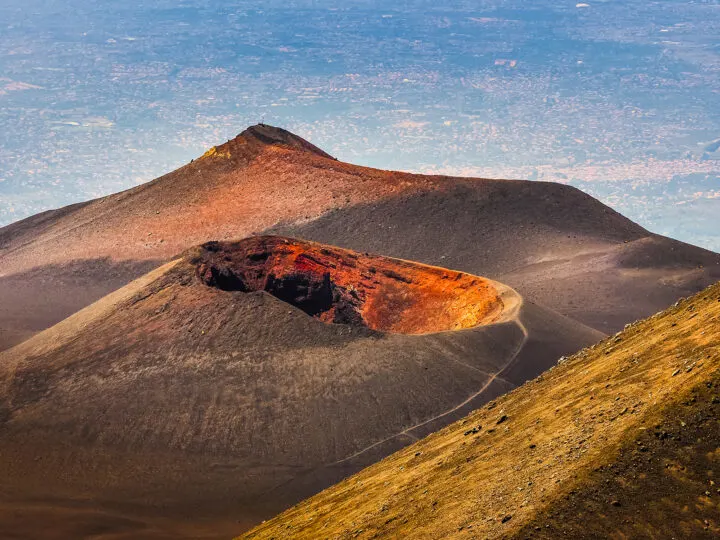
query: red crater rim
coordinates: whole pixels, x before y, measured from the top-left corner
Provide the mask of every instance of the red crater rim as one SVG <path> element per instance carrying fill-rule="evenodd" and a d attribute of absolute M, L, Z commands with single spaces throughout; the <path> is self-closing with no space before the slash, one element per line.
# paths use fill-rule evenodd
<path fill-rule="evenodd" d="M 326 323 L 357 325 L 384 332 L 411 334 L 420 334 L 463 329 L 493 323 L 504 311 L 500 293 L 491 281 L 474 275 L 397 259 L 365 254 L 322 244 L 274 236 L 258 236 L 235 242 L 210 242 L 202 245 L 192 260 L 199 278 L 205 285 L 227 291 L 255 292 L 264 291 Z"/>

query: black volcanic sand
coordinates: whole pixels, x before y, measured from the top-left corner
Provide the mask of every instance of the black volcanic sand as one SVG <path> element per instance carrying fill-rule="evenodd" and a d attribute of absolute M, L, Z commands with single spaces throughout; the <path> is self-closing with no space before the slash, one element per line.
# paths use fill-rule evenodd
<path fill-rule="evenodd" d="M 518 304 L 503 323 L 461 331 L 421 335 L 384 334 L 360 327 L 322 322 L 264 292 L 247 293 L 224 291 L 201 284 L 191 263 L 187 259 L 154 272 L 18 346 L 0 354 L 0 537 L 187 538 L 228 538 L 460 416 L 543 371 L 559 357 L 600 339 L 600 333 L 530 303 Z M 506 291 L 506 305 L 522 301 L 511 291 Z"/>

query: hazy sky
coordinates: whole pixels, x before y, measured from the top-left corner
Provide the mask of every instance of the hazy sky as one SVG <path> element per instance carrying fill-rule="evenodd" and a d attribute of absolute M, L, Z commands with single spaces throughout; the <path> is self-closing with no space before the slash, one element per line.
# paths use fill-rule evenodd
<path fill-rule="evenodd" d="M 720 3 L 675 1 L 413 1 L 175 1 L 3 0 L 0 4 L 0 225 L 40 211 L 124 189 L 169 171 L 260 120 L 291 129 L 341 159 L 370 166 L 426 172 L 561 181 L 581 187 L 652 230 L 720 251 Z"/>

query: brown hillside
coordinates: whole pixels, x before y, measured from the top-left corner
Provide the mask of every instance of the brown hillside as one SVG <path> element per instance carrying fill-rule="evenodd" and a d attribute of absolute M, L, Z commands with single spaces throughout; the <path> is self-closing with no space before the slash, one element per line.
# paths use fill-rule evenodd
<path fill-rule="evenodd" d="M 447 267 L 509 283 L 528 298 L 606 332 L 665 307 L 680 296 L 693 293 L 719 278 L 720 255 L 651 234 L 592 198 L 569 186 L 537 182 L 447 178 L 377 170 L 339 162 L 304 140 L 281 129 L 262 125 L 249 128 L 236 138 L 208 151 L 204 156 L 156 180 L 118 194 L 40 214 L 0 229 L 0 349 L 20 342 L 191 247 L 207 241 L 240 238 L 276 227 L 282 234 L 303 237 L 345 247 Z"/>
<path fill-rule="evenodd" d="M 240 242 L 206 244 L 185 254 L 0 355 L 0 538 L 229 538 L 448 423 L 542 372 L 559 358 L 601 338 L 602 334 L 524 300 L 514 290 L 494 281 L 457 272 L 290 239 L 253 237 Z"/>
<path fill-rule="evenodd" d="M 715 538 L 720 534 L 720 427 L 717 416 L 720 405 L 720 283 L 573 356 L 559 366 L 452 425 L 362 471 L 253 530 L 243 538 Z"/>
<path fill-rule="evenodd" d="M 363 168 L 338 162 L 309 143 L 283 130 L 266 126 L 253 126 L 236 138 L 210 150 L 202 157 L 171 173 L 141 186 L 107 197 L 40 214 L 0 229 L 0 349 L 7 347 L 60 320 L 194 245 L 208 241 L 244 237 L 282 221 L 302 221 L 316 217 L 331 209 L 376 199 L 415 189 L 434 189 L 440 179 Z"/>

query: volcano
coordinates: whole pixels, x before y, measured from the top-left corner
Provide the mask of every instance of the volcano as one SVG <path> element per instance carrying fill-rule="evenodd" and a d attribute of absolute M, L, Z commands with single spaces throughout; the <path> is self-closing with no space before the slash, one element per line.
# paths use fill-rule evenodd
<path fill-rule="evenodd" d="M 480 275 L 508 284 L 529 299 L 606 333 L 664 308 L 680 297 L 695 293 L 720 278 L 720 255 L 653 234 L 571 186 L 540 182 L 455 178 L 384 171 L 343 163 L 303 139 L 280 128 L 258 124 L 166 176 L 124 192 L 41 214 L 0 228 L 0 349 L 16 344 L 157 267 L 194 245 L 267 233 L 304 238 L 364 252 L 371 252 Z"/>

